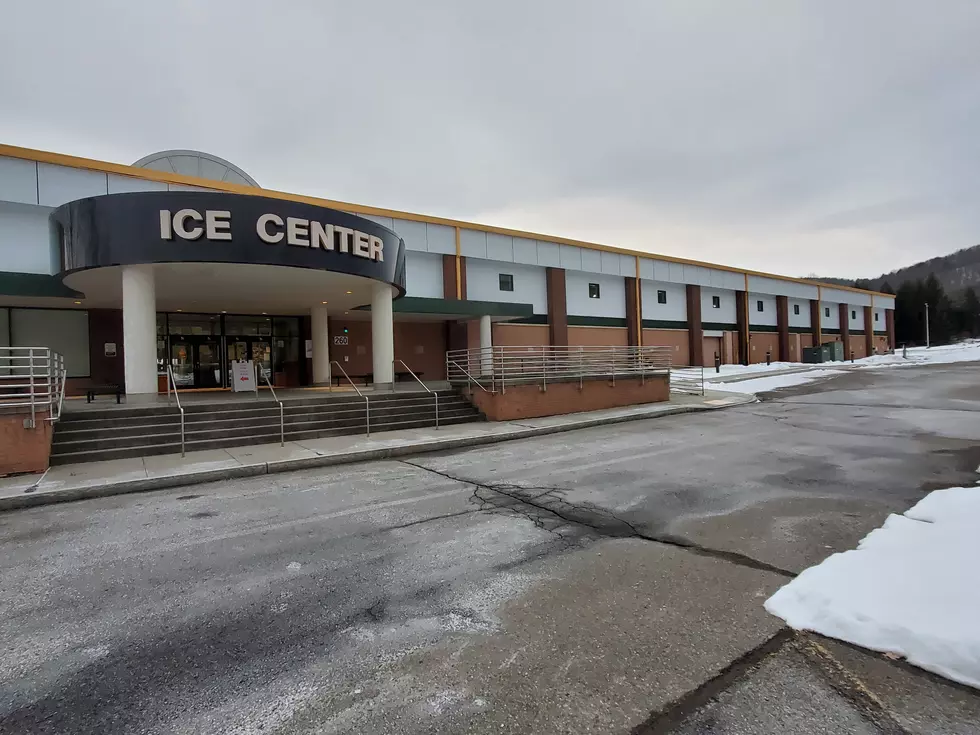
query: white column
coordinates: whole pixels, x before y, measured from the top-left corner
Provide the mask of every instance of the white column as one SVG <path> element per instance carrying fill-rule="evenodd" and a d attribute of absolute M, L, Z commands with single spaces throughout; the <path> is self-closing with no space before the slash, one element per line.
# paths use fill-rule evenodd
<path fill-rule="evenodd" d="M 385 385 L 393 382 L 393 362 L 394 356 L 393 331 L 392 291 L 390 286 L 384 283 L 374 283 L 373 288 L 371 308 L 372 328 L 373 375 L 375 385 Z"/>
<path fill-rule="evenodd" d="M 125 385 L 127 395 L 158 393 L 157 369 L 155 283 L 152 265 L 122 266 L 123 340 Z"/>
<path fill-rule="evenodd" d="M 313 385 L 329 385 L 331 381 L 331 373 L 328 326 L 328 308 L 324 305 L 316 305 L 311 308 L 311 324 Z"/>
<path fill-rule="evenodd" d="M 492 371 L 492 325 L 490 315 L 484 315 L 480 317 L 479 327 L 480 325 L 481 376 L 489 376 Z"/>

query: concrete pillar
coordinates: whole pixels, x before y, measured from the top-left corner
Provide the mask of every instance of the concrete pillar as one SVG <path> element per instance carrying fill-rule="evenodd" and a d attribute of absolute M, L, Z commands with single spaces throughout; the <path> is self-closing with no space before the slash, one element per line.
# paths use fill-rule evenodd
<path fill-rule="evenodd" d="M 694 366 L 705 366 L 703 350 L 703 330 L 701 302 L 701 290 L 700 285 L 686 284 L 686 299 L 689 353 L 689 365 Z"/>
<path fill-rule="evenodd" d="M 153 265 L 122 266 L 123 336 L 123 346 L 126 395 L 153 394 L 158 393 L 157 366 L 155 284 Z"/>
<path fill-rule="evenodd" d="M 865 355 L 869 357 L 874 354 L 874 331 L 873 310 L 872 306 L 865 306 L 864 310 L 865 336 Z"/>
<path fill-rule="evenodd" d="M 568 346 L 567 306 L 566 299 L 566 274 L 564 268 L 546 267 L 547 306 L 548 314 L 549 338 L 551 346 Z"/>
<path fill-rule="evenodd" d="M 480 318 L 479 326 L 480 332 L 481 366 L 480 368 L 482 376 L 489 376 L 492 372 L 492 323 L 489 315 L 485 315 Z"/>
<path fill-rule="evenodd" d="M 838 304 L 839 320 L 839 325 L 844 354 L 844 361 L 850 360 L 850 351 L 851 347 L 850 342 L 849 315 L 849 305 L 845 303 Z"/>
<path fill-rule="evenodd" d="M 790 362 L 790 349 L 788 317 L 788 297 L 784 295 L 777 295 L 776 300 L 777 314 L 778 354 L 777 359 L 782 362 Z"/>
<path fill-rule="evenodd" d="M 888 347 L 891 351 L 897 349 L 895 338 L 895 331 L 894 310 L 890 309 L 885 310 L 886 331 L 887 335 Z"/>
<path fill-rule="evenodd" d="M 374 283 L 373 287 L 371 307 L 372 327 L 373 379 L 376 386 L 381 386 L 393 383 L 394 377 L 393 367 L 394 351 L 393 326 L 392 288 L 386 283 Z"/>
<path fill-rule="evenodd" d="M 313 351 L 312 362 L 313 360 L 312 373 L 314 385 L 329 385 L 331 381 L 331 372 L 329 342 L 328 315 L 328 308 L 324 305 L 316 305 L 311 308 L 311 336 Z"/>

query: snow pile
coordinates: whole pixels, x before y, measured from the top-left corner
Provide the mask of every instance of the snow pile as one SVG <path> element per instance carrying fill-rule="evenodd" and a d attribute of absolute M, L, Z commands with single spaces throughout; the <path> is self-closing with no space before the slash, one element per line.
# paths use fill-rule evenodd
<path fill-rule="evenodd" d="M 844 374 L 843 370 L 818 368 L 810 370 L 783 374 L 779 374 L 744 380 L 725 382 L 705 382 L 705 390 L 726 391 L 748 394 L 752 394 L 799 385 Z"/>
<path fill-rule="evenodd" d="M 862 367 L 885 367 L 901 365 L 945 364 L 972 361 L 980 361 L 980 340 L 968 340 L 961 343 L 934 347 L 927 349 L 923 347 L 909 348 L 906 353 L 908 357 L 903 357 L 902 349 L 897 349 L 894 355 L 877 355 L 859 360 L 856 364 Z"/>
<path fill-rule="evenodd" d="M 867 535 L 854 550 L 835 554 L 816 566 L 809 568 L 765 602 L 766 611 L 785 620 L 791 628 L 810 631 L 906 658 L 910 663 L 966 685 L 980 688 L 980 581 L 976 566 L 980 553 L 980 487 L 943 489 L 932 493 L 902 515 L 890 515 L 883 526 Z"/>

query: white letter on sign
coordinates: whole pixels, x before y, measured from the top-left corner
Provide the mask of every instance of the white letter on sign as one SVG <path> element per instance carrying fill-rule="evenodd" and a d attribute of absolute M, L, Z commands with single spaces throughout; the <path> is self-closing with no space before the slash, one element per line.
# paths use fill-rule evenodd
<path fill-rule="evenodd" d="M 352 251 L 353 255 L 364 258 L 370 257 L 369 248 L 369 238 L 367 234 L 363 232 L 355 230 L 354 235 L 353 247 Z"/>
<path fill-rule="evenodd" d="M 257 219 L 256 230 L 259 237 L 265 242 L 271 244 L 279 243 L 283 239 L 283 235 L 282 231 L 271 233 L 268 230 L 268 224 L 271 223 L 281 228 L 283 224 L 282 218 L 274 214 L 264 214 Z"/>
<path fill-rule="evenodd" d="M 332 225 L 323 225 L 316 221 L 311 221 L 310 225 L 311 247 L 332 251 L 334 250 L 334 229 Z"/>
<path fill-rule="evenodd" d="M 379 262 L 383 262 L 383 240 L 376 236 L 370 236 L 369 255 L 370 259 Z"/>
<path fill-rule="evenodd" d="M 172 240 L 172 227 L 170 211 L 168 210 L 160 210 L 160 227 L 161 239 L 168 240 Z"/>
<path fill-rule="evenodd" d="M 206 238 L 210 240 L 225 240 L 229 241 L 233 238 L 230 232 L 230 211 L 220 210 L 207 210 L 205 214 L 206 230 Z"/>
<path fill-rule="evenodd" d="M 339 249 L 341 253 L 348 253 L 350 248 L 350 241 L 353 233 L 353 229 L 334 225 L 335 232 L 339 234 Z"/>
<path fill-rule="evenodd" d="M 310 245 L 308 228 L 309 224 L 308 220 L 297 218 L 287 217 L 286 221 L 287 229 L 287 243 L 290 245 L 309 247 Z"/>
<path fill-rule="evenodd" d="M 203 228 L 199 226 L 195 226 L 189 229 L 186 228 L 186 223 L 188 219 L 198 222 L 202 222 L 203 218 L 197 210 L 189 209 L 182 209 L 175 214 L 173 220 L 173 229 L 177 236 L 183 239 L 190 240 L 197 240 L 203 233 Z"/>

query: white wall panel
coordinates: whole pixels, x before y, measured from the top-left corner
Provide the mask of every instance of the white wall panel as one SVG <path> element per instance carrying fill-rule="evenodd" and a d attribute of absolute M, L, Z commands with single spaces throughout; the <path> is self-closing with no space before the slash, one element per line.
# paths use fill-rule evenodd
<path fill-rule="evenodd" d="M 36 162 L 5 157 L 0 157 L 0 201 L 5 201 L 23 204 L 37 204 L 37 167 Z"/>
<path fill-rule="evenodd" d="M 677 321 L 687 321 L 686 294 L 686 287 L 681 284 L 641 280 L 642 318 L 646 320 Z M 666 291 L 667 303 L 663 304 L 658 303 L 658 290 Z"/>
<path fill-rule="evenodd" d="M 600 251 L 600 264 L 602 273 L 612 275 L 621 275 L 620 268 L 620 258 L 619 254 L 604 251 Z"/>
<path fill-rule="evenodd" d="M 478 259 L 467 259 L 466 264 L 467 294 L 468 299 L 512 303 L 529 303 L 533 305 L 535 314 L 547 314 L 547 293 L 545 268 L 534 265 L 498 262 Z M 501 273 L 512 274 L 515 288 L 512 292 L 499 290 L 499 277 Z"/>
<path fill-rule="evenodd" d="M 414 251 L 408 251 L 406 255 L 406 295 L 414 297 L 435 298 L 444 298 L 443 282 L 442 256 L 438 254 Z"/>
<path fill-rule="evenodd" d="M 735 292 L 731 290 L 701 287 L 701 318 L 703 323 L 714 323 L 735 324 L 737 317 L 736 311 Z M 712 298 L 717 296 L 719 300 L 719 308 L 714 308 Z"/>
<path fill-rule="evenodd" d="M 542 266 L 555 267 L 560 267 L 560 251 L 558 243 L 550 242 L 537 241 L 536 245 L 537 249 L 537 263 Z"/>
<path fill-rule="evenodd" d="M 167 184 L 163 182 L 113 174 L 107 174 L 107 186 L 109 194 L 155 191 L 168 191 Z"/>
<path fill-rule="evenodd" d="M 654 280 L 654 261 L 648 258 L 640 258 L 640 279 Z"/>
<path fill-rule="evenodd" d="M 536 241 L 525 238 L 513 237 L 514 262 L 532 265 L 538 265 Z"/>
<path fill-rule="evenodd" d="M 0 271 L 50 274 L 56 271 L 60 260 L 49 219 L 51 208 L 5 202 L 0 202 Z"/>
<path fill-rule="evenodd" d="M 874 295 L 874 305 L 883 309 L 895 310 L 895 301 L 894 296 L 878 295 Z"/>
<path fill-rule="evenodd" d="M 394 223 L 393 218 L 384 216 L 379 216 L 363 214 L 358 215 L 359 216 L 374 222 L 388 228 L 389 229 L 394 230 Z M 204 162 L 202 159 L 202 165 Z"/>
<path fill-rule="evenodd" d="M 749 292 L 776 295 L 785 295 L 791 297 L 806 299 L 817 298 L 818 290 L 817 285 L 804 284 L 795 282 L 749 275 Z"/>
<path fill-rule="evenodd" d="M 513 237 L 511 236 L 487 233 L 487 258 L 491 260 L 510 262 L 514 262 L 514 256 Z"/>
<path fill-rule="evenodd" d="M 887 330 L 885 309 L 876 307 L 873 310 L 873 328 L 875 332 L 885 333 Z M 877 302 L 877 296 L 876 298 L 876 304 Z"/>
<path fill-rule="evenodd" d="M 859 306 L 849 305 L 848 308 L 848 324 L 849 330 L 864 330 L 864 308 Z"/>
<path fill-rule="evenodd" d="M 820 306 L 821 322 L 821 328 L 839 330 L 840 325 L 839 316 L 839 304 L 834 302 L 829 302 L 825 300 L 821 302 Z"/>
<path fill-rule="evenodd" d="M 823 287 L 821 290 L 821 297 L 824 301 L 853 304 L 857 306 L 863 306 L 870 305 L 870 294 Z"/>
<path fill-rule="evenodd" d="M 455 231 L 454 227 L 436 224 L 426 223 L 426 232 L 427 248 L 428 252 L 456 255 Z"/>
<path fill-rule="evenodd" d="M 393 230 L 404 240 L 406 249 L 410 251 L 427 251 L 427 235 L 425 223 L 413 221 L 396 219 L 393 223 Z"/>
<path fill-rule="evenodd" d="M 460 254 L 466 257 L 471 257 L 487 259 L 487 236 L 485 232 L 466 229 L 460 229 Z"/>
<path fill-rule="evenodd" d="M 656 260 L 654 263 L 654 278 L 652 279 L 663 283 L 665 282 L 669 282 L 670 276 L 669 266 L 668 262 Z"/>
<path fill-rule="evenodd" d="M 12 340 L 13 346 L 38 346 L 47 347 L 63 355 L 68 377 L 87 377 L 90 373 L 89 350 L 88 312 L 81 310 L 28 309 L 14 308 L 10 313 Z"/>
<path fill-rule="evenodd" d="M 749 324 L 753 326 L 777 326 L 776 300 L 775 296 L 765 294 L 749 292 Z M 759 302 L 762 302 L 763 312 L 758 310 Z"/>
<path fill-rule="evenodd" d="M 582 262 L 582 266 L 581 270 L 588 272 L 592 272 L 597 273 L 602 272 L 601 251 L 583 249 L 581 254 Z"/>
<path fill-rule="evenodd" d="M 668 277 L 670 282 L 675 283 L 685 283 L 684 274 L 684 266 L 678 263 L 668 262 Z"/>
<path fill-rule="evenodd" d="M 73 200 L 94 196 L 107 194 L 107 178 L 106 173 L 42 163 L 38 163 L 38 200 L 41 205 L 55 207 Z"/>
<path fill-rule="evenodd" d="M 794 299 L 792 298 L 788 300 L 788 323 L 790 327 L 810 327 L 810 303 L 809 299 Z M 798 307 L 799 314 L 794 313 L 794 306 Z"/>
<path fill-rule="evenodd" d="M 561 244 L 559 250 L 560 266 L 566 269 L 579 270 L 583 270 L 582 259 L 582 249 L 575 246 Z"/>
<path fill-rule="evenodd" d="M 566 271 L 566 307 L 568 316 L 588 316 L 618 318 L 625 318 L 625 281 L 623 276 L 579 271 Z M 589 283 L 598 283 L 600 287 L 600 299 L 589 299 Z"/>

